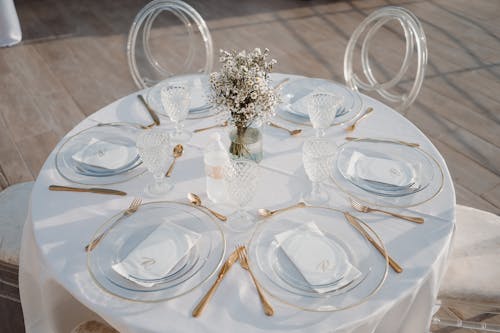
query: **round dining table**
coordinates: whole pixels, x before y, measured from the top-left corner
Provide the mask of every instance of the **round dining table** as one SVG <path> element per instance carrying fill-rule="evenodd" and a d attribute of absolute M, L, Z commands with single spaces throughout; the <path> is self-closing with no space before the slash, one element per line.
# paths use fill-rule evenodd
<path fill-rule="evenodd" d="M 273 297 L 268 297 L 274 308 L 274 316 L 265 316 L 249 273 L 236 265 L 230 270 L 201 316 L 194 318 L 191 312 L 216 279 L 217 271 L 197 288 L 186 294 L 171 300 L 151 303 L 131 301 L 110 294 L 96 284 L 88 270 L 85 246 L 92 238 L 98 228 L 112 216 L 127 208 L 134 197 L 142 197 L 144 202 L 165 200 L 189 203 L 186 196 L 190 191 L 199 194 L 206 205 L 227 214 L 233 211 L 228 205 L 214 205 L 207 199 L 203 156 L 204 148 L 212 132 L 221 131 L 224 139 L 228 137 L 227 129 L 216 128 L 194 134 L 184 148 L 184 155 L 178 159 L 171 178 L 174 188 L 163 196 L 152 198 L 144 196 L 144 187 L 154 180 L 148 172 L 124 182 L 107 187 L 127 192 L 127 196 L 102 195 L 91 193 L 55 192 L 48 190 L 50 184 L 81 186 L 70 182 L 60 175 L 55 164 L 56 152 L 70 136 L 100 123 L 117 122 L 151 123 L 151 118 L 137 96 L 141 91 L 120 99 L 89 116 L 68 133 L 48 157 L 38 176 L 32 192 L 30 209 L 23 233 L 20 262 L 20 291 L 27 332 L 68 332 L 78 323 L 98 316 L 122 333 L 147 332 L 312 332 L 392 333 L 427 332 L 453 238 L 455 202 L 455 192 L 445 161 L 429 139 L 412 123 L 390 107 L 362 94 L 363 108 L 373 107 L 374 112 L 357 126 L 354 132 L 347 132 L 344 126 L 332 126 L 326 136 L 337 145 L 344 143 L 346 135 L 372 138 L 383 137 L 417 143 L 438 162 L 443 171 L 444 181 L 441 190 L 431 200 L 409 208 L 390 208 L 395 212 L 424 217 L 425 223 L 417 224 L 374 213 L 359 213 L 351 208 L 347 195 L 332 183 L 326 184 L 330 197 L 327 205 L 359 217 L 379 235 L 387 251 L 403 268 L 402 274 L 389 269 L 381 289 L 364 302 L 346 310 L 327 312 L 304 311 L 282 303 Z M 276 117 L 273 121 L 289 128 L 303 128 L 301 135 L 293 137 L 281 129 L 263 126 L 264 157 L 261 162 L 257 190 L 247 209 L 259 221 L 257 210 L 261 208 L 275 209 L 297 203 L 311 186 L 302 164 L 302 144 L 315 133 L 311 127 L 300 126 Z M 226 258 L 238 244 L 245 244 L 251 237 L 252 231 L 236 233 L 220 222 L 226 241 Z M 221 121 L 220 116 L 185 120 L 185 127 L 190 130 L 211 126 Z M 293 75 L 272 74 L 273 82 L 301 77 Z M 173 128 L 163 116 L 161 126 L 167 130 Z"/>

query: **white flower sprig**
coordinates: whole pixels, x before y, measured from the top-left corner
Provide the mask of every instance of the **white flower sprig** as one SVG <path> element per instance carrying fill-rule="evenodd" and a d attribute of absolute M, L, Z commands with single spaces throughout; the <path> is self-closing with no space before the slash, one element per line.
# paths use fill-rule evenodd
<path fill-rule="evenodd" d="M 249 127 L 255 120 L 266 121 L 275 114 L 275 107 L 280 101 L 279 92 L 269 86 L 269 74 L 277 60 L 265 61 L 270 53 L 267 48 L 262 52 L 259 48 L 255 48 L 252 52 L 240 51 L 242 52 L 220 50 L 220 60 L 222 67 L 220 71 L 211 73 L 210 78 L 210 82 L 212 90 L 211 102 L 228 112 L 228 121 L 232 124 L 238 127 Z"/>

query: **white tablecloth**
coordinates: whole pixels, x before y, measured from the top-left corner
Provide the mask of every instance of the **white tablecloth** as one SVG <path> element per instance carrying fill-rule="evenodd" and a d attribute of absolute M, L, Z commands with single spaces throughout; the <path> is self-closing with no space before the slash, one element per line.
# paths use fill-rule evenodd
<path fill-rule="evenodd" d="M 11 46 L 20 42 L 22 38 L 22 34 L 19 21 L 13 0 L 0 0 L 0 47 Z"/>
<path fill-rule="evenodd" d="M 365 107 L 372 106 L 376 111 L 356 129 L 355 136 L 376 136 L 391 137 L 418 143 L 439 161 L 445 173 L 445 183 L 442 192 L 429 202 L 400 212 L 418 214 L 426 218 L 425 224 L 419 225 L 373 214 L 360 215 L 382 238 L 389 252 L 405 269 L 401 275 L 390 270 L 382 289 L 365 303 L 354 308 L 332 313 L 317 313 L 300 311 L 271 300 L 275 308 L 275 316 L 269 317 L 264 316 L 256 293 L 247 272 L 236 266 L 231 270 L 201 317 L 194 319 L 190 313 L 216 277 L 192 292 L 174 300 L 152 304 L 127 301 L 108 294 L 97 286 L 87 271 L 84 247 L 92 237 L 96 229 L 110 217 L 128 206 L 132 198 L 143 196 L 144 184 L 153 180 L 149 174 L 112 187 L 129 192 L 127 197 L 48 191 L 48 184 L 68 184 L 57 172 L 54 163 L 55 152 L 50 155 L 42 169 L 33 190 L 30 216 L 24 230 L 21 253 L 20 288 L 27 332 L 66 332 L 76 323 L 91 317 L 95 312 L 121 332 L 351 332 L 362 333 L 373 332 L 388 333 L 425 332 L 429 324 L 434 303 L 451 243 L 454 221 L 455 193 L 444 161 L 430 141 L 410 122 L 380 102 L 364 97 Z M 302 166 L 301 146 L 305 138 L 313 134 L 312 128 L 307 128 L 300 137 L 292 137 L 278 129 L 267 127 L 263 129 L 265 156 L 256 198 L 250 204 L 250 209 L 279 207 L 299 202 L 301 193 L 310 186 Z M 179 159 L 172 178 L 175 188 L 161 199 L 186 201 L 186 192 L 206 193 L 202 154 L 202 149 L 210 132 L 195 134 L 185 149 L 185 155 Z M 86 119 L 67 135 L 71 135 L 100 121 L 134 121 L 146 124 L 152 121 L 134 94 L 114 102 Z M 344 195 L 330 186 L 331 206 L 351 211 Z M 233 234 L 226 229 L 228 237 L 228 250 L 249 238 L 249 234 Z M 189 129 L 208 126 L 215 122 L 214 118 L 186 122 Z M 341 142 L 346 133 L 342 128 L 332 128 L 327 134 L 336 142 Z"/>

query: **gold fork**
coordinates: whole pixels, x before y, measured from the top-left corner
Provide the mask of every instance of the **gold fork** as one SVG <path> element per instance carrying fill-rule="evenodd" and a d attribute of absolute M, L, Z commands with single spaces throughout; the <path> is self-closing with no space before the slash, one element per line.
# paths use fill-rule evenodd
<path fill-rule="evenodd" d="M 267 300 L 259 284 L 249 266 L 248 259 L 247 251 L 245 246 L 241 245 L 236 248 L 236 249 L 241 267 L 248 271 L 253 281 L 256 288 L 262 305 L 264 310 L 264 312 L 267 316 L 271 316 L 274 314 L 274 310 Z"/>
<path fill-rule="evenodd" d="M 376 212 L 380 212 L 389 215 L 412 222 L 420 224 L 424 223 L 424 219 L 420 217 L 418 217 L 408 216 L 391 212 L 383 210 L 373 208 L 363 205 L 360 203 L 351 198 L 349 198 L 351 203 L 351 206 L 356 210 L 363 213 Z"/>
<path fill-rule="evenodd" d="M 139 198 L 135 198 L 131 203 L 128 209 L 124 211 L 122 215 L 115 221 L 105 230 L 99 235 L 92 240 L 89 244 L 85 246 L 85 251 L 89 252 L 93 250 L 107 233 L 124 217 L 130 216 L 138 210 L 143 200 Z"/>

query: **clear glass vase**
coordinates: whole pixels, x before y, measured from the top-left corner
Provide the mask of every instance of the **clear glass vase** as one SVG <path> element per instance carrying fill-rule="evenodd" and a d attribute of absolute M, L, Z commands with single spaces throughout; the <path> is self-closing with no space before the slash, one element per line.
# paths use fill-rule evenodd
<path fill-rule="evenodd" d="M 247 159 L 252 160 L 258 163 L 262 160 L 263 156 L 263 145 L 262 134 L 260 128 L 256 127 L 233 127 L 230 132 L 229 135 L 231 143 L 229 149 L 230 154 L 233 158 L 242 159 Z"/>

